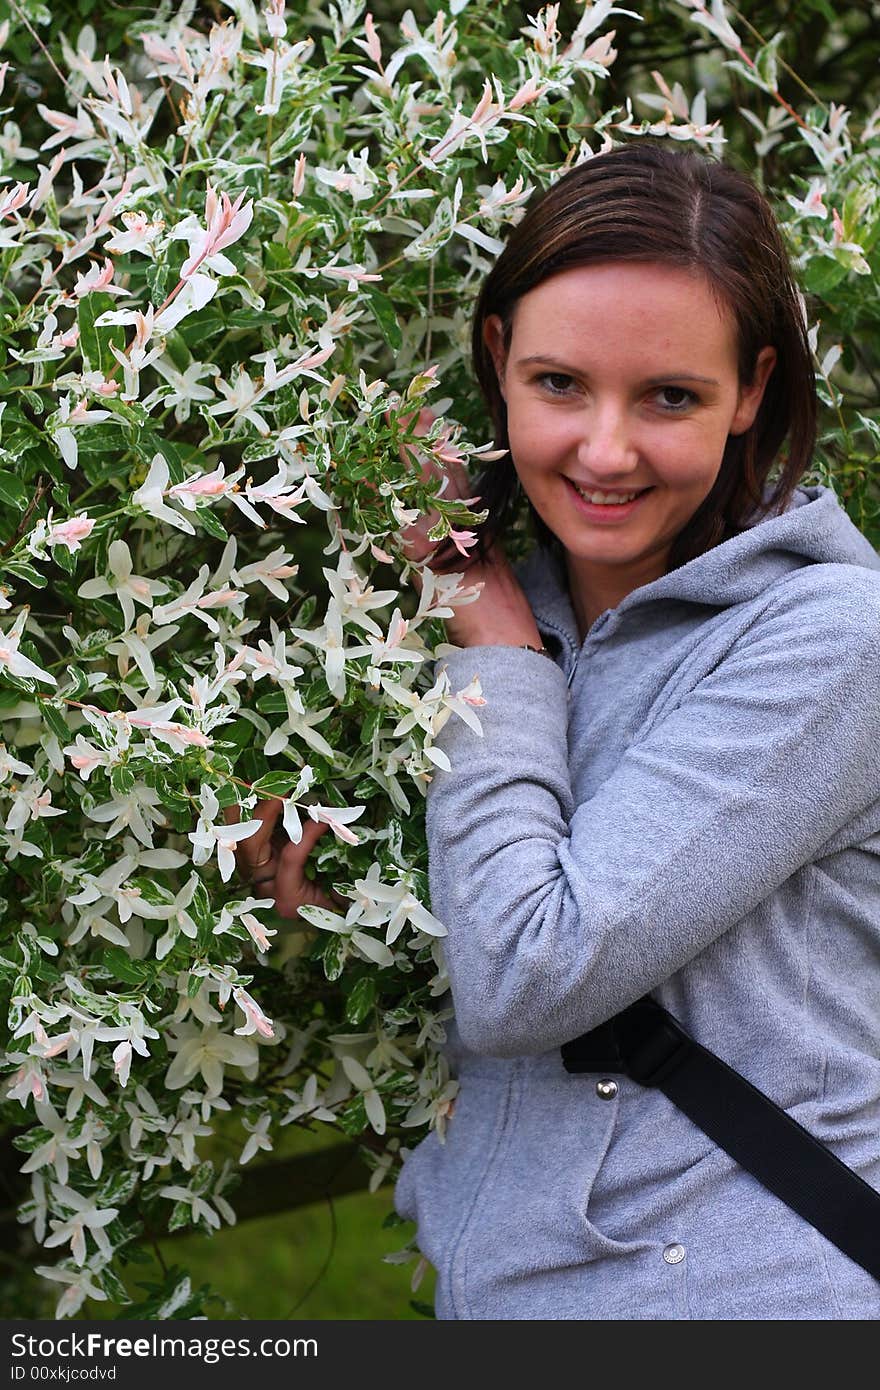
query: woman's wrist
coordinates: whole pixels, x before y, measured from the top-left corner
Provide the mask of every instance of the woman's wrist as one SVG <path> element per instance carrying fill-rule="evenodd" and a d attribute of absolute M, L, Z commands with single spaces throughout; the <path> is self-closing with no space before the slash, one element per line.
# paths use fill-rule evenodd
<path fill-rule="evenodd" d="M 493 633 L 473 633 L 466 635 L 449 633 L 447 624 L 447 634 L 451 642 L 464 648 L 483 646 L 501 646 L 519 648 L 529 648 L 536 651 L 546 650 L 541 636 L 536 630 L 529 632 L 503 634 Z"/>

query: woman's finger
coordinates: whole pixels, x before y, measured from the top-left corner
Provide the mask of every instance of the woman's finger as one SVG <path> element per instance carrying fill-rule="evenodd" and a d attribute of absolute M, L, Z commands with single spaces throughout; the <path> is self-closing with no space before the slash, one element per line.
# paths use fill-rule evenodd
<path fill-rule="evenodd" d="M 308 820 L 303 823 L 303 833 L 301 841 L 297 844 L 290 842 L 285 845 L 279 854 L 274 886 L 276 910 L 284 917 L 297 918 L 300 907 L 308 904 L 323 907 L 332 911 L 338 911 L 341 900 L 332 898 L 318 883 L 307 878 L 305 871 L 306 862 L 317 841 L 329 827 L 326 823 Z"/>
<path fill-rule="evenodd" d="M 268 874 L 273 868 L 272 859 L 277 857 L 272 842 L 273 833 L 284 804 L 280 797 L 259 801 L 252 814 L 252 819 L 263 821 L 261 829 L 237 845 L 235 850 L 237 869 L 246 878 L 252 877 L 255 870 L 260 874 Z M 223 808 L 226 824 L 240 823 L 240 809 L 237 804 Z"/>

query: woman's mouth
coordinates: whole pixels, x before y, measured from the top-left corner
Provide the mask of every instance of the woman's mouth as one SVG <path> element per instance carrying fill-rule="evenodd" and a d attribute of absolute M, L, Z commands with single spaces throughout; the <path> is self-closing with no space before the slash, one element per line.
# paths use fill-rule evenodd
<path fill-rule="evenodd" d="M 637 490 L 627 493 L 612 494 L 592 489 L 588 494 L 568 479 L 564 480 L 580 513 L 590 520 L 602 523 L 619 522 L 629 517 L 652 488 Z"/>

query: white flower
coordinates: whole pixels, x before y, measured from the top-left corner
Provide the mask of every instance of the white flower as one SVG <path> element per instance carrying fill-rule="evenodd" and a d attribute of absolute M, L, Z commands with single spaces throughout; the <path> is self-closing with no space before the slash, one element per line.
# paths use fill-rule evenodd
<path fill-rule="evenodd" d="M 164 494 L 168 489 L 170 476 L 167 462 L 161 453 L 157 452 L 153 457 L 146 480 L 132 495 L 131 501 L 150 515 L 192 535 L 196 534 L 195 529 L 188 520 L 164 503 Z"/>
<path fill-rule="evenodd" d="M 29 610 L 26 605 L 19 613 L 11 629 L 6 633 L 0 632 L 0 665 L 14 676 L 22 678 L 35 678 L 57 686 L 55 677 L 41 668 L 19 651 L 19 646 Z"/>
<path fill-rule="evenodd" d="M 86 1229 L 91 1234 L 102 1254 L 108 1259 L 112 1256 L 112 1247 L 104 1229 L 118 1214 L 118 1209 L 112 1207 L 98 1209 L 94 1201 L 82 1196 L 66 1186 L 53 1183 L 53 1195 L 57 1205 L 68 1208 L 71 1213 L 66 1219 L 49 1219 L 54 1232 L 43 1242 L 48 1249 L 70 1240 L 73 1258 L 78 1265 L 83 1265 L 86 1255 Z"/>
<path fill-rule="evenodd" d="M 51 806 L 51 790 L 45 789 L 41 780 L 35 777 L 27 780 L 15 793 L 5 825 L 5 829 L 14 831 L 21 830 L 29 821 L 66 814 L 64 809 Z"/>
<path fill-rule="evenodd" d="M 212 1229 L 220 1229 L 221 1221 L 217 1213 L 205 1198 L 187 1188 L 173 1185 L 160 1189 L 159 1195 L 174 1201 L 187 1203 L 190 1207 L 194 1221 L 205 1220 Z M 230 1224 L 235 1224 L 235 1215 L 229 1204 L 215 1193 L 212 1200 Z"/>
<path fill-rule="evenodd" d="M 259 1059 L 258 1045 L 251 1038 L 238 1037 L 222 1032 L 215 1025 L 193 1030 L 193 1025 L 185 1025 L 175 1034 L 169 1034 L 167 1038 L 168 1047 L 177 1053 L 165 1076 L 165 1084 L 168 1089 L 180 1089 L 200 1072 L 209 1096 L 219 1096 L 223 1090 L 224 1066 L 240 1067 L 252 1080 L 256 1075 Z"/>
<path fill-rule="evenodd" d="M 202 565 L 197 577 L 188 588 L 167 603 L 157 606 L 153 613 L 153 621 L 161 627 L 189 614 L 198 618 L 213 632 L 219 635 L 219 625 L 207 610 L 218 608 L 238 609 L 247 596 L 244 592 L 226 587 L 204 593 L 210 572 L 208 565 Z"/>
<path fill-rule="evenodd" d="M 186 910 L 191 902 L 200 881 L 198 874 L 192 873 L 187 882 L 169 905 L 157 909 L 169 923 L 165 933 L 156 943 L 155 953 L 157 960 L 162 960 L 172 948 L 177 936 L 181 932 L 191 940 L 195 940 L 198 932 L 197 924 Z"/>
<path fill-rule="evenodd" d="M 355 844 L 359 843 L 358 837 L 347 828 L 348 823 L 358 818 L 367 808 L 363 805 L 350 808 L 331 807 L 311 804 L 307 807 L 310 818 L 319 823 L 327 823 L 338 838 L 348 843 Z"/>
<path fill-rule="evenodd" d="M 138 616 L 134 629 L 123 631 L 115 641 L 107 643 L 107 653 L 117 656 L 117 666 L 121 677 L 127 677 L 133 659 L 149 688 L 154 688 L 158 681 L 156 670 L 151 655 L 152 651 L 170 641 L 179 629 L 175 626 L 168 626 L 161 630 L 150 630 L 150 615 L 145 613 Z"/>
<path fill-rule="evenodd" d="M 0 784 L 11 774 L 17 775 L 33 774 L 35 768 L 17 759 L 8 752 L 6 744 L 0 741 Z"/>
<path fill-rule="evenodd" d="M 161 233 L 164 226 L 163 220 L 158 217 L 151 221 L 144 211 L 128 211 L 121 214 L 121 218 L 127 230 L 123 232 L 115 232 L 112 237 L 103 243 L 105 250 L 125 254 L 139 252 L 154 260 L 155 254 L 152 244 Z"/>
<path fill-rule="evenodd" d="M 37 1147 L 20 1169 L 25 1173 L 31 1173 L 51 1163 L 59 1183 L 67 1184 L 69 1175 L 68 1160 L 77 1158 L 79 1150 L 86 1141 L 69 1135 L 67 1121 L 61 1117 L 50 1103 L 37 1101 L 35 1107 L 38 1122 L 41 1127 L 50 1131 L 49 1138 Z"/>
<path fill-rule="evenodd" d="M 240 421 L 249 421 L 261 436 L 269 436 L 271 428 L 264 416 L 255 407 L 263 393 L 245 369 L 240 367 L 232 384 L 228 383 L 221 377 L 215 378 L 215 384 L 226 399 L 208 408 L 208 413 L 214 416 L 232 413 L 232 426 Z"/>
<path fill-rule="evenodd" d="M 288 564 L 294 556 L 279 546 L 261 559 L 233 571 L 234 582 L 245 586 L 259 581 L 277 598 L 283 602 L 289 602 L 289 592 L 281 580 L 294 577 L 298 572 L 300 566 Z"/>
<path fill-rule="evenodd" d="M 6 1093 L 6 1100 L 19 1100 L 22 1107 L 26 1107 L 31 1096 L 36 1101 L 45 1099 L 47 1095 L 45 1075 L 37 1057 L 23 1056 L 19 1054 L 8 1054 L 6 1061 L 21 1062 L 20 1068 L 10 1077 Z"/>
<path fill-rule="evenodd" d="M 160 356 L 153 361 L 153 367 L 168 385 L 169 390 L 161 385 L 143 399 L 142 404 L 148 412 L 160 400 L 165 407 L 174 407 L 175 421 L 182 423 L 189 419 L 192 402 L 206 401 L 214 398 L 214 391 L 200 382 L 204 376 L 218 374 L 215 364 L 196 360 L 189 364 L 183 372 L 179 371 L 168 356 Z"/>
<path fill-rule="evenodd" d="M 273 1146 L 272 1141 L 268 1134 L 272 1116 L 266 1111 L 255 1124 L 250 1123 L 246 1118 L 243 1122 L 244 1128 L 250 1132 L 250 1137 L 246 1142 L 239 1159 L 241 1165 L 246 1164 L 260 1150 L 272 1151 Z"/>
<path fill-rule="evenodd" d="M 281 1125 L 287 1125 L 302 1117 L 329 1122 L 334 1122 L 337 1116 L 323 1104 L 318 1094 L 318 1076 L 314 1073 L 307 1079 L 301 1094 L 287 1089 L 283 1093 L 293 1104 L 281 1120 Z"/>
<path fill-rule="evenodd" d="M 229 881 L 235 869 L 235 846 L 241 841 L 259 832 L 263 827 L 263 822 L 259 820 L 230 824 L 215 825 L 213 821 L 219 810 L 217 799 L 210 787 L 205 786 L 202 790 L 201 799 L 202 812 L 195 831 L 189 832 L 188 837 L 193 845 L 193 864 L 200 865 L 209 861 L 216 851 L 221 877 L 224 883 Z"/>
<path fill-rule="evenodd" d="M 50 1071 L 48 1079 L 51 1085 L 69 1089 L 70 1093 L 64 1115 L 69 1120 L 75 1117 L 81 1107 L 83 1100 L 87 1098 L 97 1105 L 109 1105 L 108 1099 L 92 1079 L 88 1079 L 79 1073 L 67 1069 Z"/>
<path fill-rule="evenodd" d="M 376 1133 L 385 1134 L 386 1120 L 383 1103 L 372 1078 L 361 1063 L 351 1056 L 344 1055 L 339 1059 L 346 1076 L 351 1083 L 362 1095 L 367 1116 Z"/>
<path fill-rule="evenodd" d="M 248 897 L 243 902 L 222 905 L 219 921 L 213 929 L 213 935 L 226 933 L 237 918 L 246 929 L 260 952 L 267 952 L 270 948 L 270 938 L 277 934 L 277 930 L 268 928 L 259 921 L 253 910 L 257 908 L 274 908 L 274 898 L 257 898 Z"/>
<path fill-rule="evenodd" d="M 180 270 L 182 280 L 190 278 L 202 264 L 220 274 L 236 274 L 235 265 L 219 252 L 241 238 L 253 219 L 253 199 L 244 204 L 245 191 L 241 192 L 233 204 L 224 191 L 219 198 L 209 182 L 207 189 L 205 208 L 205 227 L 200 227 L 195 218 L 188 218 L 174 229 L 172 236 L 185 236 L 189 243 L 190 255 Z"/>
<path fill-rule="evenodd" d="M 60 1319 L 72 1316 L 78 1311 L 87 1297 L 98 1301 L 106 1301 L 107 1295 L 95 1281 L 97 1273 L 106 1261 L 96 1261 L 96 1256 L 80 1269 L 75 1269 L 62 1265 L 51 1267 L 38 1265 L 34 1271 L 43 1278 L 67 1285 L 55 1309 L 55 1318 Z"/>
<path fill-rule="evenodd" d="M 138 781 L 127 795 L 114 796 L 112 800 L 85 812 L 88 818 L 99 823 L 112 822 L 105 833 L 110 838 L 128 827 L 139 841 L 148 848 L 152 847 L 152 830 L 154 826 L 162 826 L 166 823 L 164 816 L 156 810 L 162 804 L 160 795 L 145 783 Z"/>
<path fill-rule="evenodd" d="M 447 935 L 446 927 L 421 904 L 405 881 L 391 885 L 380 881 L 380 865 L 374 861 L 365 878 L 356 880 L 354 886 L 359 895 L 346 915 L 348 924 L 359 922 L 369 927 L 387 923 L 386 944 L 391 946 L 400 934 L 407 920 L 417 929 L 438 938 Z"/>
<path fill-rule="evenodd" d="M 216 294 L 219 282 L 208 275 L 196 273 L 185 281 L 182 288 L 165 308 L 156 314 L 153 325 L 155 334 L 166 335 L 185 317 L 202 309 Z"/>

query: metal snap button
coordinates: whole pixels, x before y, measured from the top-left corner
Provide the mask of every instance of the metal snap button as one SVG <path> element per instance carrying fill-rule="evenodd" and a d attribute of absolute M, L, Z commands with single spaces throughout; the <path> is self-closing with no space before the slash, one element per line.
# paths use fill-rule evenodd
<path fill-rule="evenodd" d="M 596 1093 L 599 1098 L 603 1100 L 609 1100 L 613 1099 L 617 1096 L 619 1088 L 617 1083 L 613 1080 L 609 1079 L 601 1079 L 596 1084 Z"/>
<path fill-rule="evenodd" d="M 684 1260 L 686 1255 L 686 1250 L 683 1244 L 677 1243 L 673 1243 L 666 1246 L 663 1251 L 663 1258 L 666 1263 L 673 1265 L 677 1264 Z"/>

